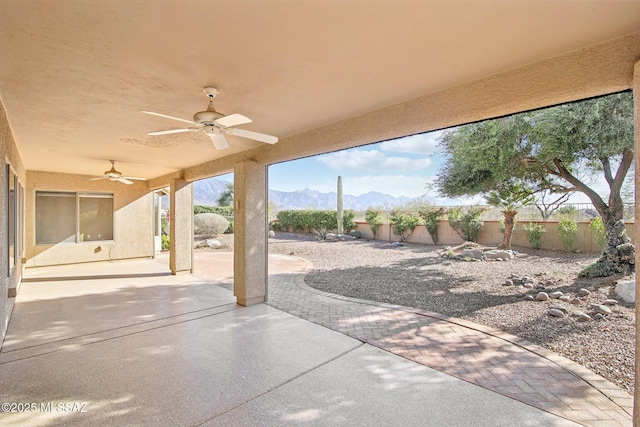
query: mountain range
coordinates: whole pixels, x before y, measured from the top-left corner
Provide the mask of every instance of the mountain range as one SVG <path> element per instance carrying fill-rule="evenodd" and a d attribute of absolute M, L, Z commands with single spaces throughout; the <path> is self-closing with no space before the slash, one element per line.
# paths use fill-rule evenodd
<path fill-rule="evenodd" d="M 307 188 L 307 189 L 288 192 L 273 190 L 269 190 L 269 202 L 275 205 L 278 210 L 287 209 L 337 209 L 337 192 L 324 193 Z M 343 203 L 344 209 L 350 209 L 361 211 L 371 207 L 391 207 L 402 205 L 413 199 L 402 196 L 398 197 L 373 191 L 358 196 L 348 195 L 343 195 Z M 216 206 L 220 195 L 226 191 L 228 182 L 211 178 L 194 182 L 194 205 Z"/>

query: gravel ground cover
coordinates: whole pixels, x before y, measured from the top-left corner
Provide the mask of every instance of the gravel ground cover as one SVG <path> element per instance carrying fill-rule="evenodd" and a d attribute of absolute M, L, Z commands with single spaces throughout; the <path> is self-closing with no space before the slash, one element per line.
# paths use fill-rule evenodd
<path fill-rule="evenodd" d="M 581 254 L 517 248 L 518 256 L 512 261 L 486 261 L 472 262 L 444 258 L 439 254 L 443 247 L 405 243 L 402 247 L 380 241 L 369 241 L 365 239 L 341 241 L 318 241 L 310 234 L 277 233 L 276 239 L 269 239 L 269 252 L 294 255 L 311 260 L 315 269 L 305 277 L 306 284 L 317 289 L 347 296 L 420 308 L 494 327 L 526 339 L 575 361 L 632 393 L 634 384 L 634 337 L 635 311 L 633 305 L 625 304 L 614 292 L 616 282 L 630 278 L 581 279 L 576 276 L 578 272 L 597 259 L 597 254 Z M 591 303 L 601 304 L 610 297 L 621 302 L 611 307 L 613 312 L 604 319 L 580 322 L 569 314 L 579 310 L 594 317 Z M 542 291 L 548 292 L 559 291 L 571 297 L 574 303 L 552 299 L 548 301 L 526 300 L 527 295 L 535 296 Z M 504 286 L 511 274 L 530 275 L 534 280 L 535 286 L 532 290 L 521 286 Z M 564 306 L 570 313 L 561 319 L 547 314 L 551 306 Z M 590 289 L 590 296 L 577 297 L 580 288 Z M 232 248 L 232 241 L 223 242 L 223 248 Z"/>

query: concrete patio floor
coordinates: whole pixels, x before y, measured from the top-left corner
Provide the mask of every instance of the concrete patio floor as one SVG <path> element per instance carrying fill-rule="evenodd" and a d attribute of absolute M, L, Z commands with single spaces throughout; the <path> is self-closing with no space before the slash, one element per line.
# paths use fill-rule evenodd
<path fill-rule="evenodd" d="M 563 426 L 575 423 L 385 351 L 264 304 L 250 307 L 239 307 L 230 291 L 193 275 L 170 276 L 166 267 L 152 260 L 53 267 L 27 270 L 0 356 L 0 401 L 10 403 L 0 414 L 0 426 L 95 425 L 144 425 L 163 426 L 186 425 L 417 425 L 450 426 L 485 425 L 490 426 L 537 425 Z M 276 257 L 270 264 L 295 269 L 302 266 L 297 258 Z"/>

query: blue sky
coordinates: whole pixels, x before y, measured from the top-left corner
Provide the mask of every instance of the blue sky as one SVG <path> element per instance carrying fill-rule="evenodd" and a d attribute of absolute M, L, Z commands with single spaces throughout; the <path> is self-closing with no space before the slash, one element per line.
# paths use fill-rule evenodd
<path fill-rule="evenodd" d="M 414 198 L 424 195 L 437 196 L 436 191 L 429 188 L 443 162 L 443 157 L 438 154 L 437 139 L 441 132 L 431 132 L 332 153 L 269 166 L 269 186 L 271 190 L 292 191 L 308 188 L 323 192 L 336 191 L 337 175 L 342 176 L 344 194 L 358 195 L 373 191 L 399 196 Z"/>
<path fill-rule="evenodd" d="M 269 189 L 289 192 L 308 188 L 325 193 L 336 191 L 337 179 L 338 175 L 342 176 L 344 194 L 357 196 L 372 191 L 398 196 L 413 198 L 424 196 L 437 199 L 438 204 L 484 204 L 484 199 L 480 196 L 470 197 L 451 200 L 440 198 L 433 183 L 445 159 L 438 147 L 438 139 L 444 131 L 434 131 L 341 151 L 273 165 L 269 166 Z M 608 189 L 602 177 L 594 186 L 599 193 L 608 196 Z M 589 199 L 581 193 L 576 193 L 569 201 L 573 203 L 590 203 Z M 234 180 L 232 174 L 215 178 L 230 181 Z"/>

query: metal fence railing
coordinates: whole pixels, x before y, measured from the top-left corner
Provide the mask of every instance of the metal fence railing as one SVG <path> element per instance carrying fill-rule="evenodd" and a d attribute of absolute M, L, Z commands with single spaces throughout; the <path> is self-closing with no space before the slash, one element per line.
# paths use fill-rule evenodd
<path fill-rule="evenodd" d="M 593 204 L 588 203 L 574 204 L 564 203 L 560 207 L 547 209 L 546 211 L 535 206 L 527 206 L 519 209 L 516 218 L 519 221 L 541 221 L 545 220 L 552 221 L 557 221 L 567 216 L 577 221 L 589 221 L 598 217 L 599 215 Z M 480 206 L 485 209 L 482 215 L 482 220 L 490 220 L 500 221 L 503 217 L 502 209 L 491 206 Z M 624 209 L 623 220 L 627 222 L 634 222 L 634 203 L 624 203 Z M 388 223 L 390 218 L 390 211 L 380 211 L 380 218 L 383 223 Z M 365 221 L 365 211 L 356 212 L 355 221 L 361 222 Z M 457 206 L 446 206 L 445 209 L 455 208 Z M 469 206 L 463 206 L 463 210 L 469 208 Z M 411 213 L 418 215 L 417 211 Z"/>

